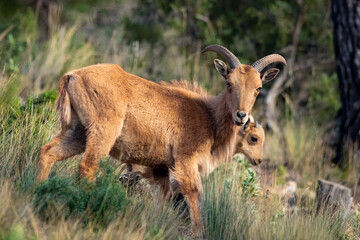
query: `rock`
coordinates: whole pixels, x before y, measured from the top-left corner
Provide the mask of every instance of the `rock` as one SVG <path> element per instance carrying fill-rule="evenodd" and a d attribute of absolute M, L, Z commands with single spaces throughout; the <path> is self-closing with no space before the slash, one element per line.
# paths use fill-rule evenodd
<path fill-rule="evenodd" d="M 285 184 L 283 192 L 284 197 L 285 196 L 287 196 L 295 194 L 295 193 L 297 189 L 297 183 L 294 181 L 289 181 Z"/>
<path fill-rule="evenodd" d="M 316 193 L 317 205 L 317 213 L 325 209 L 329 210 L 331 214 L 333 214 L 339 211 L 344 211 L 344 217 L 348 215 L 350 211 L 353 200 L 351 196 L 351 189 L 340 184 L 320 179 L 318 181 L 318 185 Z"/>
<path fill-rule="evenodd" d="M 286 203 L 288 212 L 292 213 L 295 211 L 296 203 L 296 195 L 295 195 L 297 188 L 297 183 L 294 181 L 288 181 L 285 185 L 283 191 L 283 196 L 285 203 Z"/>

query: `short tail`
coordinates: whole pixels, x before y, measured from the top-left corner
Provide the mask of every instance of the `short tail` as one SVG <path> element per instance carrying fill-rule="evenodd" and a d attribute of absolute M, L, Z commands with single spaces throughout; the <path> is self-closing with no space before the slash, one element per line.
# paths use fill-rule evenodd
<path fill-rule="evenodd" d="M 71 124 L 71 106 L 69 94 L 67 90 L 67 86 L 69 82 L 71 75 L 67 74 L 65 74 L 61 77 L 60 81 L 60 84 L 58 97 L 57 102 L 57 108 L 58 114 L 60 117 L 61 124 L 62 128 L 62 131 L 69 129 Z"/>

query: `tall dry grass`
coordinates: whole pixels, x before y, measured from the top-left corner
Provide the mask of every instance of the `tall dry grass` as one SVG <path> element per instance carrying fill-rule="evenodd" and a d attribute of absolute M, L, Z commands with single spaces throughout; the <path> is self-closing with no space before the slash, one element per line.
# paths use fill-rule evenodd
<path fill-rule="evenodd" d="M 283 130 L 282 128 L 284 139 L 286 144 L 285 146 L 280 137 L 272 133 L 267 133 L 264 146 L 264 152 L 265 158 L 269 158 L 271 160 L 271 164 L 278 165 L 286 165 L 298 174 L 302 176 L 302 179 L 312 181 L 318 177 L 325 175 L 325 168 L 329 167 L 330 161 L 325 158 L 325 152 L 327 151 L 326 144 L 322 136 L 322 130 L 311 121 L 303 121 L 297 124 L 294 120 L 290 119 L 282 123 Z M 284 155 L 284 146 L 288 147 Z"/>
<path fill-rule="evenodd" d="M 305 200 L 295 211 L 291 213 L 285 210 L 283 199 L 277 194 L 264 194 L 254 197 L 244 197 L 242 187 L 243 177 L 241 176 L 244 166 L 240 165 L 237 165 L 225 171 L 216 171 L 215 174 L 205 181 L 204 189 L 205 193 L 202 215 L 204 220 L 204 239 L 336 239 L 348 237 L 349 226 L 352 222 L 352 219 L 344 219 L 340 216 L 336 215 L 331 215 L 326 212 L 318 214 L 316 212 L 316 201 L 309 199 Z M 297 199 L 303 198 L 298 194 Z M 350 232 L 355 231 L 351 228 Z"/>

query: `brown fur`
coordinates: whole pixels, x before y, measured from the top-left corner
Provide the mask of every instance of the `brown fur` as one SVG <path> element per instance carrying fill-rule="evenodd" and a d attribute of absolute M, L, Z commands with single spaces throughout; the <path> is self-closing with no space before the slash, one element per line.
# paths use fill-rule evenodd
<path fill-rule="evenodd" d="M 164 86 L 176 88 L 182 88 L 198 94 L 202 96 L 203 97 L 208 97 L 208 95 L 207 91 L 202 88 L 197 82 L 191 82 L 184 80 L 179 81 L 174 79 L 169 82 L 162 81 L 158 83 Z"/>
<path fill-rule="evenodd" d="M 256 165 L 261 163 L 263 155 L 263 145 L 265 138 L 265 132 L 261 125 L 257 125 L 253 122 L 251 122 L 248 127 L 237 127 L 237 131 L 236 140 L 234 141 L 233 152 L 228 157 L 232 157 L 235 153 L 242 153 L 247 157 L 251 164 Z M 127 166 L 129 172 L 139 172 L 152 183 L 156 185 L 159 185 L 163 195 L 163 199 L 167 198 L 168 194 L 169 193 L 177 190 L 169 187 L 169 172 L 164 170 L 150 167 L 145 167 L 141 165 L 129 164 Z M 173 80 L 169 82 L 160 82 L 161 85 L 174 88 L 181 88 L 198 94 L 204 97 L 208 97 L 209 96 L 205 90 L 196 82 L 192 83 L 184 80 L 180 81 Z M 211 171 L 223 163 L 229 161 L 226 157 L 228 156 L 221 156 L 218 160 L 213 155 L 211 163 L 212 167 Z M 199 171 L 203 174 L 210 173 L 208 172 Z M 199 168 L 203 169 L 203 165 L 199 165 Z"/>
<path fill-rule="evenodd" d="M 198 209 L 198 200 L 202 189 L 200 172 L 212 169 L 211 156 L 227 156 L 233 152 L 236 130 L 236 114 L 240 110 L 250 114 L 257 95 L 262 84 L 259 73 L 252 66 L 243 65 L 231 70 L 225 79 L 230 84 L 218 96 L 205 98 L 195 93 L 178 88 L 163 86 L 128 73 L 118 66 L 111 64 L 98 64 L 75 70 L 67 73 L 61 78 L 58 101 L 58 108 L 62 125 L 62 132 L 41 148 L 38 178 L 39 182 L 47 178 L 52 165 L 56 162 L 84 152 L 83 158 L 80 164 L 80 177 L 94 179 L 94 175 L 98 168 L 98 160 L 109 154 L 113 157 L 120 158 L 123 162 L 143 165 L 151 167 L 164 166 L 170 169 L 175 179 L 179 182 L 180 190 L 184 196 L 190 208 L 191 218 L 195 226 L 196 233 L 200 230 L 200 219 Z"/>
<path fill-rule="evenodd" d="M 245 129 L 242 127 L 238 127 L 234 149 L 234 152 L 230 155 L 232 156 L 237 153 L 241 153 L 244 154 L 252 165 L 258 165 L 262 162 L 263 154 L 263 146 L 265 138 L 265 134 L 264 130 L 260 124 L 256 128 L 254 123 L 250 123 L 249 127 Z M 146 167 L 142 165 L 130 164 L 126 166 L 128 172 L 139 172 L 147 179 L 155 185 L 159 185 L 163 195 L 163 199 L 168 198 L 168 193 L 173 192 L 173 189 L 170 188 L 169 181 L 169 172 L 162 167 L 158 167 L 154 168 L 150 167 Z M 213 170 L 217 168 L 221 164 L 230 161 L 224 157 L 223 159 L 219 159 L 213 160 Z M 200 172 L 204 175 L 210 173 Z"/>
<path fill-rule="evenodd" d="M 265 138 L 265 134 L 264 130 L 260 124 L 256 127 L 255 123 L 251 122 L 249 127 L 245 129 L 242 127 L 237 127 L 238 134 L 237 134 L 235 142 L 235 147 L 234 152 L 230 154 L 230 157 L 237 153 L 243 153 L 249 160 L 254 166 L 260 163 L 263 156 L 263 143 Z M 182 88 L 190 91 L 196 93 L 205 98 L 212 97 L 196 82 L 191 82 L 184 80 L 179 81 L 175 80 L 171 80 L 170 82 L 160 82 L 159 84 L 169 87 L 178 88 Z M 254 142 L 251 140 L 252 138 L 257 139 L 257 142 Z M 218 160 L 222 163 L 222 159 Z"/>

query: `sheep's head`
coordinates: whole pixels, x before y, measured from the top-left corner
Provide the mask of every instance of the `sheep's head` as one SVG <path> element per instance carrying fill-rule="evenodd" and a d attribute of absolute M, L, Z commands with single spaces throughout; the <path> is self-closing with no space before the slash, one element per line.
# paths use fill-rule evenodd
<path fill-rule="evenodd" d="M 263 154 L 263 146 L 265 138 L 265 134 L 264 130 L 262 126 L 256 122 L 251 122 L 248 120 L 245 125 L 241 127 L 237 134 L 236 139 L 235 153 L 241 153 L 245 155 L 249 160 L 251 164 L 256 165 L 260 164 L 262 162 Z"/>
<path fill-rule="evenodd" d="M 214 62 L 216 70 L 223 76 L 226 82 L 226 97 L 227 105 L 230 109 L 234 123 L 237 125 L 244 125 L 248 120 L 252 110 L 255 100 L 261 89 L 262 85 L 274 79 L 278 74 L 280 70 L 276 68 L 271 68 L 263 71 L 270 63 L 280 62 L 286 65 L 285 59 L 281 56 L 277 54 L 272 54 L 260 59 L 252 64 L 251 66 L 240 63 L 236 56 L 223 46 L 217 45 L 211 45 L 204 48 L 201 52 L 212 51 L 218 53 L 228 62 L 230 68 L 229 70 L 224 62 L 216 58 Z"/>

